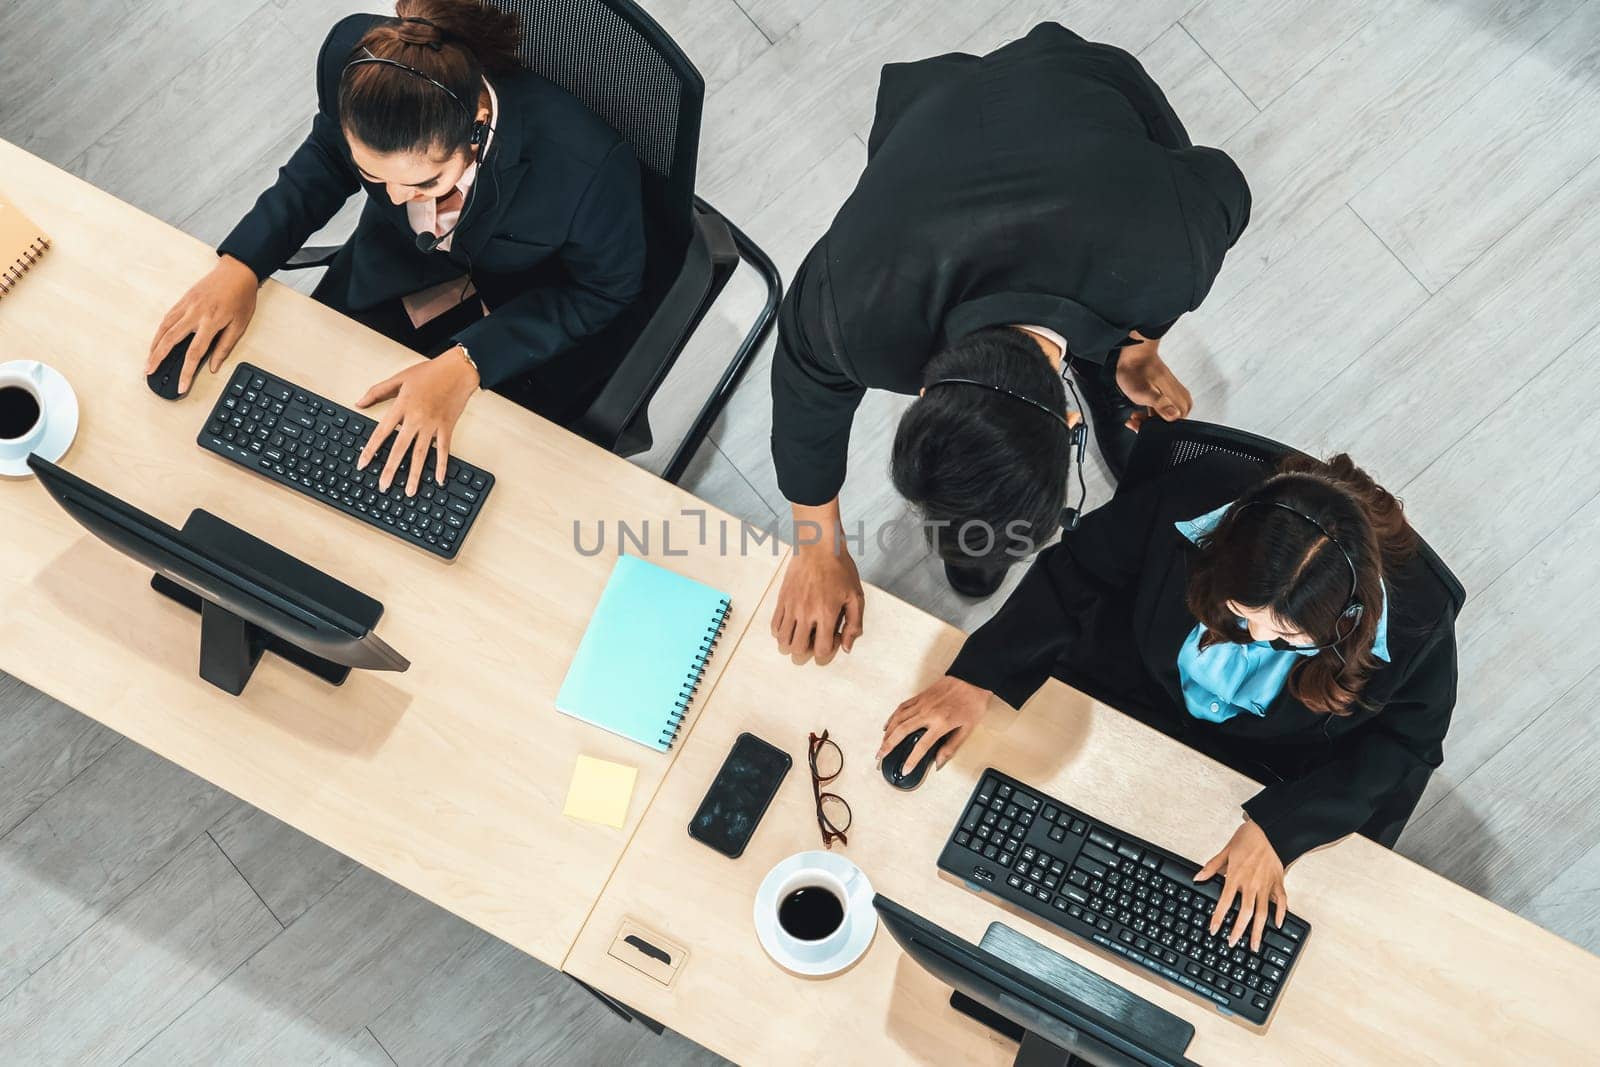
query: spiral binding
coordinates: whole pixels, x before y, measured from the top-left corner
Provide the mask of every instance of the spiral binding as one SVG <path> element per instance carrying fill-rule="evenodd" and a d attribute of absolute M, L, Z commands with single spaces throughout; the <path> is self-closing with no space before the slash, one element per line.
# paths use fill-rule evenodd
<path fill-rule="evenodd" d="M 673 709 L 668 716 L 668 724 L 660 736 L 659 743 L 670 748 L 674 742 L 701 683 L 708 661 L 720 638 L 731 609 L 731 601 L 725 598 L 720 602 L 715 617 L 703 636 L 688 675 L 674 703 Z"/>
<path fill-rule="evenodd" d="M 47 238 L 41 237 L 34 240 L 11 265 L 0 271 L 0 297 L 8 294 L 32 268 L 50 246 L 50 242 Z"/>

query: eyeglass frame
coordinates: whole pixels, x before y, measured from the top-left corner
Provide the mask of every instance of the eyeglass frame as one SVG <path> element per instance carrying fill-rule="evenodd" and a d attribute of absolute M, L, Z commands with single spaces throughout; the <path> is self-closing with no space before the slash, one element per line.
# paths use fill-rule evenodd
<path fill-rule="evenodd" d="M 831 850 L 834 838 L 848 847 L 847 832 L 853 821 L 853 813 L 847 801 L 836 793 L 824 791 L 822 787 L 836 780 L 843 770 L 844 760 L 842 749 L 828 736 L 828 732 L 825 728 L 820 735 L 813 732 L 808 734 L 808 764 L 810 769 L 818 824 L 825 848 Z M 822 776 L 817 767 L 817 755 L 824 745 L 831 745 L 838 755 L 839 767 L 832 775 Z M 823 812 L 824 799 L 831 799 L 841 805 L 846 813 L 846 824 L 841 830 Z"/>

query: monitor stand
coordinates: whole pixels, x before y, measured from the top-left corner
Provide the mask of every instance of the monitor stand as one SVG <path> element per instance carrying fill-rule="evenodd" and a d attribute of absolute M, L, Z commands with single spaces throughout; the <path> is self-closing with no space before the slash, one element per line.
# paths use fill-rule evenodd
<path fill-rule="evenodd" d="M 1021 1044 L 1013 1061 L 1013 1067 L 1087 1067 L 1087 1062 L 1043 1038 L 1025 1029 L 958 991 L 953 991 L 949 1002 L 955 1010 L 979 1022 L 1003 1036 Z"/>
<path fill-rule="evenodd" d="M 202 678 L 236 697 L 243 691 L 263 653 L 269 651 L 332 685 L 341 685 L 350 674 L 350 668 L 318 656 L 288 642 L 219 605 L 206 600 L 157 573 L 150 582 L 156 592 L 201 615 L 201 633 L 199 673 Z M 194 510 L 181 528 L 185 540 L 220 562 L 241 566 L 332 608 L 370 631 L 375 628 L 383 612 L 383 604 L 201 509 Z"/>
<path fill-rule="evenodd" d="M 1047 947 L 997 921 L 990 924 L 979 948 L 1046 983 L 1066 997 L 1111 1018 L 1136 1026 L 1143 1039 L 1176 1059 L 1181 1059 L 1194 1035 L 1193 1024 L 1135 995 Z M 1014 1061 L 1015 1067 L 1075 1067 L 1089 1062 L 1040 1035 L 1027 1030 L 957 990 L 950 998 L 951 1007 L 1021 1045 Z"/>

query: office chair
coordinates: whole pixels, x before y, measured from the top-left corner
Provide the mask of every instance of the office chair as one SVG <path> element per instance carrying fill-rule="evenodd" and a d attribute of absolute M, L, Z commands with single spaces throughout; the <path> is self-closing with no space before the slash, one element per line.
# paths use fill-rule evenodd
<path fill-rule="evenodd" d="M 566 90 L 607 123 L 631 146 L 640 162 L 647 250 L 646 276 L 641 293 L 615 324 L 562 357 L 564 363 L 592 350 L 599 361 L 616 363 L 609 376 L 586 391 L 581 415 L 571 424 L 575 432 L 619 455 L 632 457 L 653 447 L 648 406 L 703 317 L 743 260 L 757 271 L 766 286 L 766 301 L 663 471 L 663 478 L 678 483 L 774 322 L 782 293 L 781 277 L 769 257 L 738 228 L 693 193 L 705 81 L 672 39 L 632 0 L 495 0 L 494 6 L 519 14 L 524 29 L 520 57 L 526 68 Z M 285 266 L 286 270 L 328 265 L 339 251 L 336 246 L 303 247 Z"/>

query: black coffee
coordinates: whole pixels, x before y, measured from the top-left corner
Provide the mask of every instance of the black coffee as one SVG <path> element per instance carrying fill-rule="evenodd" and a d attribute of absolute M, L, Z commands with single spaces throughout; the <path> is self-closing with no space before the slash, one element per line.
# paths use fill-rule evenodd
<path fill-rule="evenodd" d="M 797 939 L 808 941 L 821 940 L 836 931 L 842 923 L 844 915 L 844 905 L 833 892 L 822 886 L 803 886 L 789 893 L 780 904 L 778 914 L 779 921 L 784 930 Z"/>
<path fill-rule="evenodd" d="M 29 391 L 18 386 L 0 387 L 0 439 L 14 439 L 22 437 L 32 430 L 40 418 L 40 406 L 35 396 Z"/>

